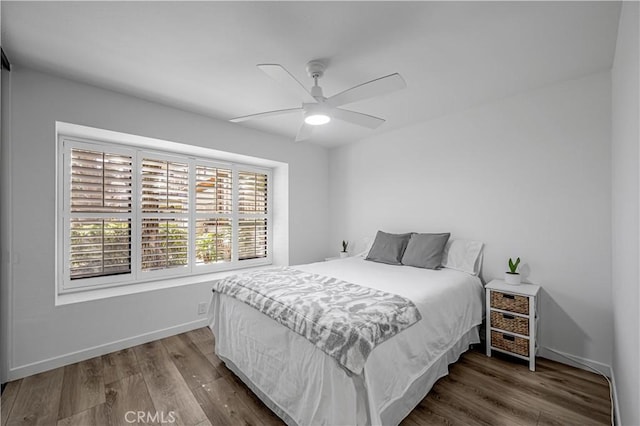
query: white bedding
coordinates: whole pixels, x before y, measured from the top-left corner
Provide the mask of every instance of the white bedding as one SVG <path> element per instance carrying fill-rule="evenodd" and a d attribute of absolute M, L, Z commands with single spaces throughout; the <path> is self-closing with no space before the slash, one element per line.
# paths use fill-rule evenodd
<path fill-rule="evenodd" d="M 404 397 L 418 379 L 424 380 L 427 371 L 461 341 L 468 341 L 471 330 L 482 322 L 483 288 L 478 277 L 450 269 L 430 270 L 405 266 L 395 266 L 365 261 L 360 256 L 293 267 L 304 271 L 329 276 L 407 297 L 414 302 L 424 319 L 375 348 L 369 357 L 361 376 L 350 376 L 331 358 L 316 348 L 307 340 L 248 306 L 230 297 L 214 293 L 212 305 L 214 312 L 211 326 L 216 338 L 216 352 L 221 358 L 231 361 L 259 392 L 267 396 L 285 421 L 301 425 L 318 424 L 382 424 L 388 408 L 402 406 L 397 400 Z"/>

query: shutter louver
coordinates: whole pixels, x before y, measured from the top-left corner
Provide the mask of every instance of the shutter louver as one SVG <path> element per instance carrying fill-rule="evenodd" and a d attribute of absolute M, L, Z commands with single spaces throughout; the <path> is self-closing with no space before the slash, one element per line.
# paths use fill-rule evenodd
<path fill-rule="evenodd" d="M 185 219 L 172 219 L 142 218 L 142 263 L 141 267 L 142 271 L 150 271 L 162 269 L 168 269 L 187 266 L 188 260 L 188 221 Z"/>
<path fill-rule="evenodd" d="M 196 252 L 197 264 L 207 264 L 219 262 L 231 262 L 232 240 L 232 233 L 231 220 L 227 219 L 198 219 L 196 225 Z"/>
<path fill-rule="evenodd" d="M 142 162 L 142 213 L 168 213 L 187 212 L 189 200 L 189 173 L 187 164 L 182 163 L 149 159 L 145 158 Z"/>
<path fill-rule="evenodd" d="M 90 151 L 73 149 L 71 153 L 71 212 L 131 212 L 132 192 L 132 158 L 127 156 Z"/>
<path fill-rule="evenodd" d="M 239 174 L 239 195 L 238 204 L 240 213 L 267 214 L 267 175 L 262 173 L 248 172 L 241 171 Z"/>
<path fill-rule="evenodd" d="M 127 273 L 131 273 L 131 220 L 105 219 L 71 219 L 71 239 L 70 243 L 71 279 L 84 278 Z"/>
<path fill-rule="evenodd" d="M 262 258 L 267 258 L 267 219 L 240 219 L 239 224 L 239 240 L 238 242 L 239 260 L 244 260 Z"/>
<path fill-rule="evenodd" d="M 232 199 L 232 174 L 231 170 L 198 165 L 196 168 L 196 208 L 197 212 L 208 213 L 231 213 L 233 204 Z"/>

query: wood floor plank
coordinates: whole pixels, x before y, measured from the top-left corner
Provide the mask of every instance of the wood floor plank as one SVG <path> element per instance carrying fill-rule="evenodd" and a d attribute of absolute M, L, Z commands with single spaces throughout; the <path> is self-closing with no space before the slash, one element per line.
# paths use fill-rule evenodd
<path fill-rule="evenodd" d="M 573 424 L 578 424 L 591 420 L 580 412 L 576 412 L 558 405 L 551 399 L 544 398 L 522 389 L 518 386 L 512 383 L 510 384 L 503 381 L 482 370 L 476 366 L 470 367 L 462 363 L 458 363 L 451 368 L 452 376 L 456 377 L 457 371 L 461 371 L 460 378 L 464 377 L 465 381 L 474 383 L 484 388 L 489 389 L 510 404 L 516 403 L 522 410 L 522 405 L 525 405 L 524 410 L 531 410 L 529 415 L 532 420 L 535 416 L 539 417 L 539 410 L 544 409 L 551 410 L 557 413 L 562 413 L 563 418 L 570 419 Z"/>
<path fill-rule="evenodd" d="M 580 413 L 589 413 L 589 417 L 603 423 L 607 423 L 610 415 L 610 404 L 606 401 L 601 400 L 585 394 L 575 386 L 550 382 L 535 372 L 527 372 L 523 366 L 506 362 L 487 362 L 487 358 L 473 355 L 461 357 L 460 364 L 466 363 L 479 369 L 486 375 L 490 376 L 514 388 L 525 392 L 531 398 L 535 397 L 542 401 L 552 401 L 556 406 Z M 542 369 L 542 366 L 537 366 Z"/>
<path fill-rule="evenodd" d="M 206 420 L 207 418 L 184 379 L 168 354 L 163 344 L 159 340 L 135 347 L 135 352 L 138 363 L 154 405 L 158 411 L 168 413 L 172 410 L 176 416 L 176 424 L 188 426 L 196 425 Z"/>
<path fill-rule="evenodd" d="M 216 370 L 208 360 L 186 334 L 182 334 L 166 338 L 161 341 L 188 385 L 192 389 L 196 389 L 221 377 L 220 373 Z"/>
<path fill-rule="evenodd" d="M 217 371 L 221 376 L 229 376 L 233 375 L 233 372 L 227 368 L 223 361 L 213 352 L 209 352 L 204 354 L 205 357 L 209 362 Z"/>
<path fill-rule="evenodd" d="M 481 377 L 476 376 L 476 380 L 466 380 L 475 372 L 465 370 L 464 366 L 454 365 L 450 370 L 449 378 L 453 386 L 459 389 L 459 393 L 463 398 L 472 399 L 487 412 L 498 412 L 507 419 L 507 423 L 517 424 L 531 426 L 535 426 L 539 416 L 539 410 L 534 408 L 526 402 L 517 398 L 513 398 L 511 394 L 497 392 L 491 381 L 483 381 Z"/>
<path fill-rule="evenodd" d="M 197 344 L 202 342 L 211 343 L 213 347 L 215 338 L 210 328 L 206 327 L 202 327 L 188 332 L 186 334 L 191 340 L 193 342 Z M 207 350 L 209 349 L 204 349 Z"/>
<path fill-rule="evenodd" d="M 0 425 L 6 425 L 9 415 L 14 403 L 18 393 L 20 385 L 22 382 L 22 380 L 17 380 L 8 383 L 2 393 L 0 401 L 0 409 L 1 413 L 0 420 Z"/>
<path fill-rule="evenodd" d="M 111 383 L 105 387 L 106 399 L 106 404 L 108 411 L 109 424 L 112 426 L 127 426 L 131 424 L 132 415 L 129 412 L 140 412 L 149 413 L 153 416 L 162 415 L 166 423 L 170 423 L 170 412 L 162 413 L 156 409 L 149 393 L 144 379 L 141 373 L 136 374 Z M 162 422 L 152 420 L 158 417 L 145 417 L 142 422 L 136 421 L 135 424 L 157 424 Z"/>
<path fill-rule="evenodd" d="M 415 415 L 414 417 L 408 417 L 401 421 L 400 426 L 421 426 L 421 424 L 419 423 L 417 423 L 417 419 Z M 440 424 L 438 423 L 431 423 L 434 424 Z"/>
<path fill-rule="evenodd" d="M 437 410 L 437 407 L 434 407 L 435 403 L 432 402 L 428 404 L 418 404 L 409 416 L 402 421 L 401 425 L 409 426 L 434 425 L 450 426 L 456 424 L 447 415 L 443 415 L 441 410 Z"/>
<path fill-rule="evenodd" d="M 602 423 L 593 419 L 586 417 L 577 421 L 573 415 L 567 416 L 562 412 L 555 412 L 552 414 L 545 411 L 541 411 L 537 426 L 593 426 L 602 425 Z"/>
<path fill-rule="evenodd" d="M 101 425 L 107 426 L 111 425 L 108 414 L 108 408 L 105 403 L 102 403 L 83 411 L 57 421 L 57 426 L 80 426 Z"/>
<path fill-rule="evenodd" d="M 551 381 L 558 383 L 568 383 L 576 388 L 585 392 L 590 396 L 596 398 L 600 398 L 606 402 L 610 399 L 608 383 L 605 378 L 597 374 L 575 368 L 552 361 L 542 359 L 537 363 L 539 368 L 535 372 L 542 377 L 547 378 Z"/>
<path fill-rule="evenodd" d="M 466 404 L 460 408 L 459 402 L 449 397 L 447 393 L 447 389 L 448 383 L 445 377 L 438 382 L 432 389 L 427 396 L 420 404 L 425 409 L 432 412 L 437 416 L 446 417 L 454 424 L 458 425 L 479 426 L 484 426 L 485 424 L 482 420 L 477 418 Z M 408 417 L 415 420 L 421 424 L 426 424 L 421 422 L 417 413 L 412 412 Z"/>
<path fill-rule="evenodd" d="M 526 372 L 522 366 L 507 362 L 487 363 L 486 358 L 473 353 L 473 355 L 463 357 L 462 363 L 469 362 L 481 368 L 485 366 L 485 372 L 499 376 L 504 380 L 527 390 L 546 397 L 551 397 L 561 405 L 571 408 L 577 404 L 579 409 L 585 409 L 589 411 L 598 411 L 602 414 L 608 415 L 610 406 L 608 398 L 600 398 L 581 390 L 582 382 L 571 380 L 550 380 L 544 365 L 539 365 L 535 372 Z M 593 373 L 584 372 L 588 375 Z"/>
<path fill-rule="evenodd" d="M 535 426 L 535 422 L 524 421 L 517 416 L 512 415 L 510 411 L 504 409 L 504 407 L 499 398 L 490 396 L 490 392 L 485 392 L 479 391 L 468 384 L 461 383 L 447 376 L 447 386 L 434 387 L 431 392 L 440 395 L 440 401 L 446 401 L 448 404 L 456 406 L 464 423 L 476 423 L 495 426 L 501 425 L 508 426 Z M 428 395 L 427 400 L 423 405 L 428 406 Z M 537 412 L 535 420 L 537 421 Z"/>
<path fill-rule="evenodd" d="M 70 365 L 64 367 L 64 377 L 58 415 L 58 419 L 62 419 L 73 415 L 105 402 L 105 396 L 103 374 L 103 366 L 101 357 L 96 357 L 91 359 Z"/>
<path fill-rule="evenodd" d="M 47 426 L 55 425 L 58 417 L 58 410 L 64 374 L 64 368 L 59 368 L 24 378 L 21 384 L 8 420 L 6 424 L 8 426 L 27 425 L 36 426 L 40 425 Z"/>
<path fill-rule="evenodd" d="M 537 366 L 541 366 L 548 370 L 552 370 L 560 372 L 570 377 L 576 377 L 593 383 L 597 385 L 602 385 L 606 384 L 606 380 L 600 375 L 593 372 L 574 367 L 564 364 L 543 358 L 537 358 L 536 362 Z"/>
<path fill-rule="evenodd" d="M 102 358 L 104 373 L 104 381 L 105 385 L 124 378 L 140 373 L 136 356 L 132 348 L 130 348 L 105 355 Z"/>
<path fill-rule="evenodd" d="M 230 375 L 225 376 L 229 385 L 229 391 L 241 397 L 243 401 L 253 412 L 262 423 L 269 426 L 283 426 L 285 423 L 266 406 L 235 374 L 231 373 Z"/>
<path fill-rule="evenodd" d="M 254 413 L 243 401 L 242 395 L 237 393 L 244 391 L 234 389 L 225 376 L 218 379 L 201 387 L 193 389 L 193 393 L 207 415 L 212 424 L 239 425 L 261 425 L 263 424 Z"/>
<path fill-rule="evenodd" d="M 194 343 L 198 348 L 204 355 L 213 354 L 215 353 L 215 345 L 214 340 L 201 340 L 199 341 L 194 341 Z"/>
<path fill-rule="evenodd" d="M 215 354 L 215 339 L 213 334 L 207 326 L 202 328 L 187 332 L 186 334 L 197 347 L 200 351 L 222 376 L 228 376 L 233 374 Z"/>

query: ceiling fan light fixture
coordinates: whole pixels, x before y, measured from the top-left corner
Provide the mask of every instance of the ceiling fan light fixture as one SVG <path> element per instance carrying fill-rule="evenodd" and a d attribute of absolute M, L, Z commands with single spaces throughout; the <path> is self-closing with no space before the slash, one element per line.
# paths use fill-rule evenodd
<path fill-rule="evenodd" d="M 331 119 L 328 109 L 324 105 L 317 103 L 310 104 L 303 104 L 304 114 L 304 121 L 306 124 L 315 126 L 322 125 L 329 123 Z"/>
<path fill-rule="evenodd" d="M 304 120 L 306 124 L 313 125 L 323 125 L 328 123 L 331 121 L 331 117 L 329 115 L 322 113 L 313 113 L 305 116 Z"/>

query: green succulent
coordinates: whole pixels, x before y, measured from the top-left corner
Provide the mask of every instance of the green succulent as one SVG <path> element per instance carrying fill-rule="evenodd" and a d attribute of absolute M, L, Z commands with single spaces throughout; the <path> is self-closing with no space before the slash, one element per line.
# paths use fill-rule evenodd
<path fill-rule="evenodd" d="M 508 263 L 509 265 L 510 272 L 513 274 L 515 274 L 520 262 L 520 258 L 518 257 L 515 262 L 510 258 Z"/>

